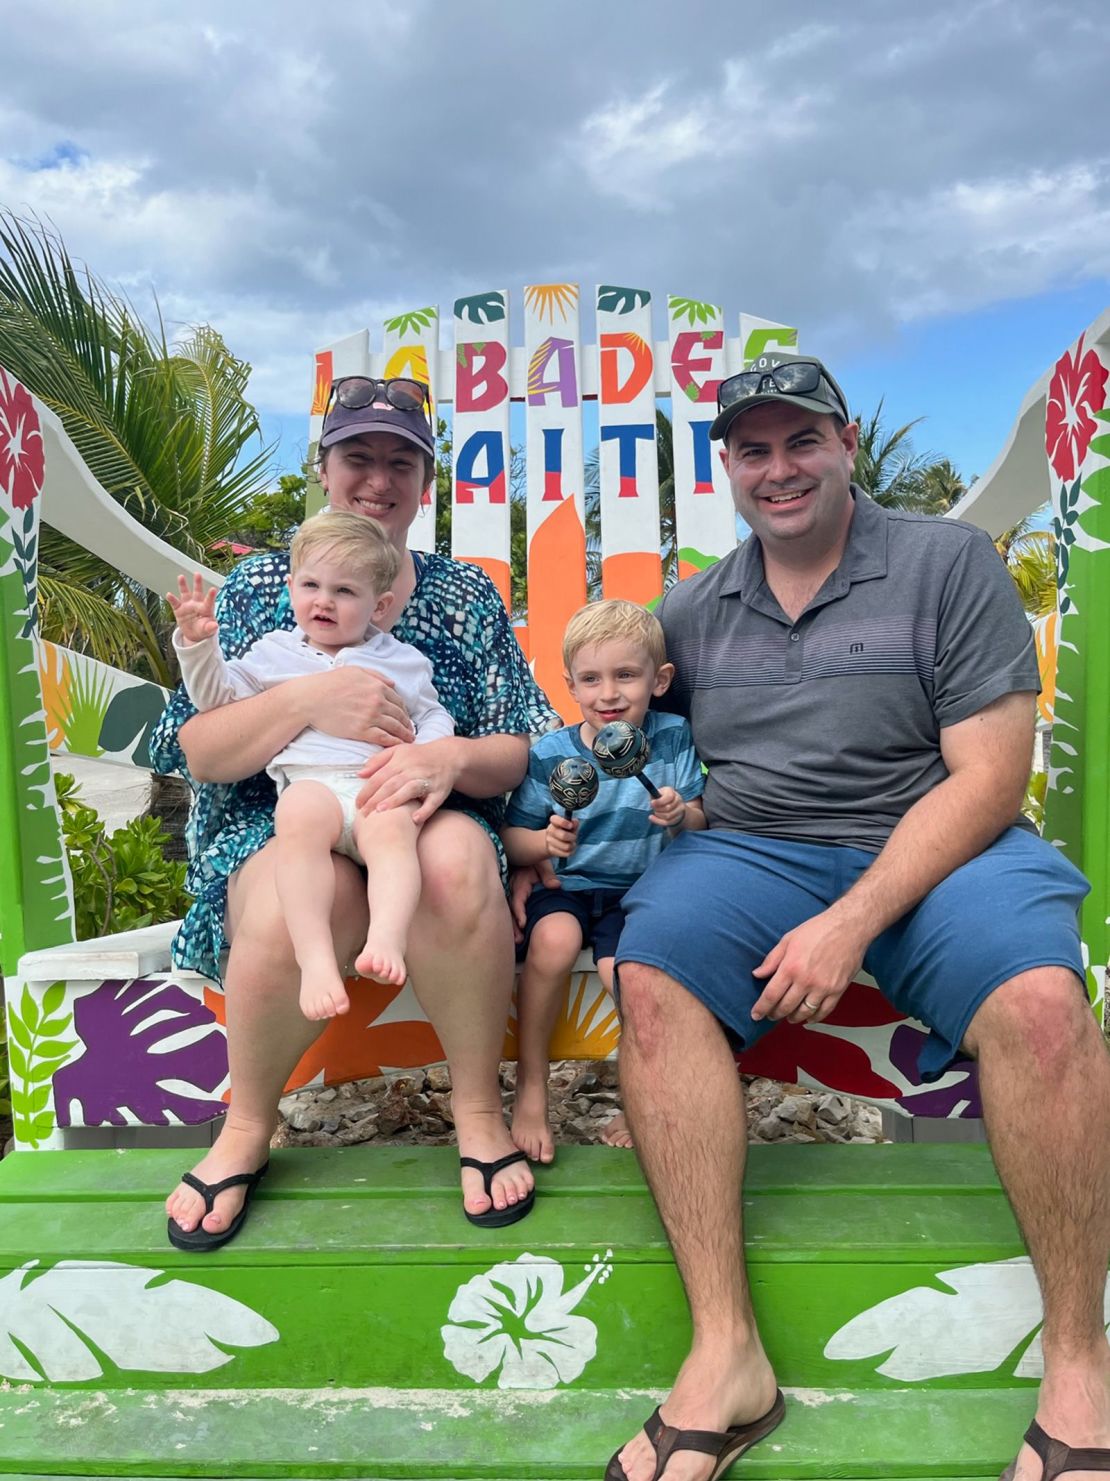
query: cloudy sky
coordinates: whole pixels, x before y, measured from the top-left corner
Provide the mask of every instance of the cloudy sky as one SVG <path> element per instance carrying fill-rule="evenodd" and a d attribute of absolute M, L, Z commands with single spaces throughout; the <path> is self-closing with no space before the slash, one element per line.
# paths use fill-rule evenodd
<path fill-rule="evenodd" d="M 188 1 L 44 0 L 4 8 L 0 140 L 0 204 L 46 217 L 99 276 L 148 307 L 152 288 L 170 325 L 211 322 L 253 367 L 252 392 L 286 469 L 302 456 L 312 350 L 394 311 L 487 288 L 559 280 L 628 283 L 723 303 L 733 333 L 740 310 L 800 325 L 803 346 L 827 357 L 857 406 L 870 410 L 882 395 L 892 420 L 927 417 L 916 441 L 974 474 L 991 462 L 1031 381 L 1110 301 L 1110 74 L 1105 8 L 1099 0 L 856 0 L 850 5 L 744 0 L 356 0 L 326 7 L 284 0 Z"/>

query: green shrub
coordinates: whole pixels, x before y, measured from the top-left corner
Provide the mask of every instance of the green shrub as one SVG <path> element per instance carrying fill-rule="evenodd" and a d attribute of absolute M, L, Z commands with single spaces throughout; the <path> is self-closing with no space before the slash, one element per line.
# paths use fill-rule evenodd
<path fill-rule="evenodd" d="M 168 837 L 155 817 L 135 818 L 108 836 L 97 811 L 82 801 L 73 777 L 58 773 L 55 783 L 73 883 L 76 935 L 78 940 L 176 919 L 188 909 L 192 898 L 185 889 L 186 863 L 167 859 L 162 851 Z"/>

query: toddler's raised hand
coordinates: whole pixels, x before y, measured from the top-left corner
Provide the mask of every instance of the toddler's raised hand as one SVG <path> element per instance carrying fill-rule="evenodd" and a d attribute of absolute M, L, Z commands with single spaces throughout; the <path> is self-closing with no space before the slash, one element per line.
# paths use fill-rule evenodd
<path fill-rule="evenodd" d="M 191 592 L 187 579 L 180 574 L 178 578 L 179 595 L 175 598 L 172 593 L 167 593 L 167 600 L 173 612 L 176 624 L 186 643 L 197 643 L 214 635 L 219 630 L 214 615 L 216 592 L 215 587 L 204 592 L 201 575 L 194 575 Z"/>
<path fill-rule="evenodd" d="M 675 788 L 667 786 L 660 789 L 658 795 L 651 800 L 651 822 L 672 828 L 681 825 L 686 812 L 686 803 Z"/>
<path fill-rule="evenodd" d="M 550 816 L 546 834 L 546 846 L 548 855 L 554 857 L 568 857 L 575 851 L 578 819 L 568 819 L 560 814 L 554 813 Z"/>

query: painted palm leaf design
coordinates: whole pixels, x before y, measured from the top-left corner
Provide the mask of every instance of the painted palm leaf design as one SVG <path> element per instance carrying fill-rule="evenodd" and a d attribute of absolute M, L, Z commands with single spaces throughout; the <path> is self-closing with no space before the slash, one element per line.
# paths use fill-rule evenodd
<path fill-rule="evenodd" d="M 476 324 L 488 324 L 504 320 L 506 316 L 505 295 L 495 290 L 456 299 L 453 307 L 455 317 Z"/>
<path fill-rule="evenodd" d="M 716 321 L 720 311 L 717 306 L 707 302 L 682 297 L 670 296 L 668 300 L 669 315 L 672 321 L 677 322 L 684 319 L 692 326 L 697 323 L 708 324 Z"/>
<path fill-rule="evenodd" d="M 164 1280 L 164 1273 L 115 1261 L 64 1261 L 41 1271 L 34 1260 L 0 1278 L 0 1377 L 21 1383 L 90 1381 L 101 1376 L 107 1363 L 121 1370 L 166 1373 L 205 1373 L 233 1361 L 235 1354 L 224 1349 L 260 1346 L 278 1340 L 278 1329 L 250 1308 L 226 1295 L 180 1279 Z"/>
<path fill-rule="evenodd" d="M 408 334 L 419 335 L 420 331 L 430 327 L 436 320 L 438 312 L 434 305 L 407 312 L 385 321 L 385 329 L 402 337 Z"/>
<path fill-rule="evenodd" d="M 629 288 L 612 285 L 600 285 L 597 291 L 597 306 L 599 310 L 621 314 L 627 314 L 651 302 L 651 293 L 647 290 Z"/>
<path fill-rule="evenodd" d="M 578 285 L 565 283 L 529 285 L 525 289 L 525 300 L 527 305 L 539 319 L 546 319 L 553 324 L 556 309 L 561 319 L 565 322 L 569 311 L 577 304 L 579 293 Z"/>
<path fill-rule="evenodd" d="M 877 1372 L 897 1381 L 922 1381 L 946 1376 L 1004 1371 L 1018 1377 L 1040 1377 L 1044 1371 L 1039 1331 L 1043 1310 L 1036 1277 L 1028 1256 L 1007 1260 L 975 1264 L 937 1273 L 937 1287 L 917 1286 L 864 1311 L 840 1328 L 827 1343 L 824 1356 L 834 1360 L 856 1360 L 883 1356 Z M 1104 1318 L 1110 1323 L 1110 1285 L 1108 1281 Z"/>

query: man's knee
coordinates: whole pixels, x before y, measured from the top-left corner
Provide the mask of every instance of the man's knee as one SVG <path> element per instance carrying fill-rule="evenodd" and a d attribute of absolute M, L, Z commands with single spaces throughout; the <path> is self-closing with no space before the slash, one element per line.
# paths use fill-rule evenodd
<path fill-rule="evenodd" d="M 676 994 L 683 994 L 685 990 L 658 968 L 637 962 L 623 962 L 616 974 L 616 985 L 619 1001 L 623 1040 L 633 1040 L 641 1052 L 650 1053 L 673 1028 L 673 1010 Z"/>
<path fill-rule="evenodd" d="M 1020 1054 L 1047 1075 L 1054 1074 L 1074 1057 L 1086 1041 L 1099 1041 L 1098 1029 L 1082 984 L 1070 969 L 1061 967 L 1040 967 L 1021 974 L 1000 985 L 979 1007 L 965 1036 L 964 1047 L 977 1058 L 997 1052 Z"/>

